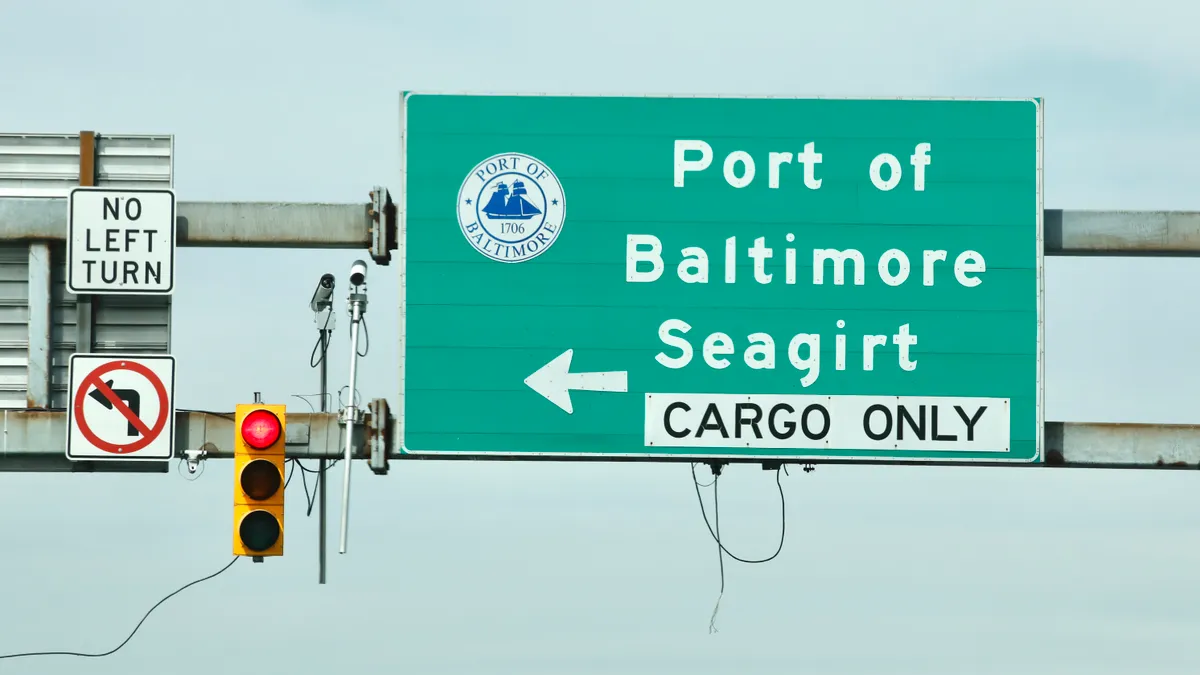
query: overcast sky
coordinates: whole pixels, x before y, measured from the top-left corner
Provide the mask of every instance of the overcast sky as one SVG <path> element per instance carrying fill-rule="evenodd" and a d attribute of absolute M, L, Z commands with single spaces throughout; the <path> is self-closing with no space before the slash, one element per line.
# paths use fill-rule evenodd
<path fill-rule="evenodd" d="M 336 507 L 331 511 L 329 584 L 316 585 L 316 518 L 305 518 L 298 480 L 289 489 L 287 556 L 256 566 L 247 561 L 164 604 L 121 652 L 99 661 L 52 657 L 0 662 L 0 672 L 24 675 L 370 672 L 538 674 L 881 673 L 1196 673 L 1200 624 L 1200 478 L 1183 472 L 825 467 L 784 477 L 790 528 L 782 556 L 767 565 L 726 564 L 726 590 L 712 635 L 708 623 L 719 585 L 716 551 L 698 511 L 687 465 L 655 466 L 398 462 L 386 478 L 356 467 L 349 554 L 336 554 Z M 789 0 L 434 1 L 308 0 L 300 2 L 0 0 L 0 131 L 174 133 L 179 199 L 363 202 L 372 184 L 397 185 L 399 90 L 732 94 L 1043 96 L 1046 100 L 1046 206 L 1054 209 L 1200 209 L 1200 44 L 1194 39 L 1200 6 L 1182 2 L 1079 0 L 808 2 Z M 111 649 L 162 595 L 230 560 L 231 462 L 212 462 L 194 483 L 177 474 L 142 476 L 0 474 L 0 651 Z M 1047 263 L 1047 418 L 1055 421 L 1200 422 L 1196 310 L 1200 265 L 1189 260 L 1052 260 Z M 330 377 L 335 389 L 347 382 L 346 275 L 357 252 L 187 250 L 180 250 L 173 337 L 179 407 L 231 410 L 255 391 L 293 406 L 318 386 L 308 358 L 316 332 L 306 303 L 321 273 L 337 273 L 339 322 Z M 771 474 L 750 466 L 731 469 L 722 480 L 722 521 L 727 547 L 745 558 L 770 554 L 778 537 L 778 501 Z M 397 397 L 397 269 L 372 266 L 369 279 L 371 344 L 359 390 L 363 398 Z"/>

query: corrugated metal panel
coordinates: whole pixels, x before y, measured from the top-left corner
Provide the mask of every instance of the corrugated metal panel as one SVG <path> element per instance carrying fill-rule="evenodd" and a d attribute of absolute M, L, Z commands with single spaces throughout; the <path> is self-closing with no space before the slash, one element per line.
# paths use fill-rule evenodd
<path fill-rule="evenodd" d="M 76 296 L 66 291 L 66 260 L 65 245 L 60 245 L 56 242 L 51 248 L 51 284 L 50 379 L 50 389 L 49 408 L 65 408 L 68 404 L 69 375 L 68 370 L 70 355 L 76 352 L 77 325 L 76 308 Z"/>
<path fill-rule="evenodd" d="M 35 404 L 64 409 L 68 403 L 68 367 L 70 355 L 76 351 L 170 353 L 170 296 L 144 297 L 91 296 L 91 345 L 79 345 L 80 319 L 77 297 L 65 289 L 65 241 L 56 239 L 50 243 L 50 297 L 34 298 L 34 302 L 50 304 L 49 358 L 49 400 Z M 0 134 L 0 198 L 64 198 L 80 181 L 80 134 Z M 0 409 L 25 408 L 30 405 L 30 246 L 28 242 L 0 242 Z M 121 188 L 173 187 L 173 135 L 116 135 L 96 134 L 96 185 Z M 44 378 L 46 372 L 35 366 L 34 371 Z"/>
<path fill-rule="evenodd" d="M 165 136 L 99 135 L 97 139 L 97 185 L 118 188 L 170 188 L 173 182 L 173 136 Z"/>
<path fill-rule="evenodd" d="M 169 296 L 93 296 L 94 308 L 94 352 L 132 351 L 142 353 L 169 353 L 170 343 L 170 313 Z"/>
<path fill-rule="evenodd" d="M 0 409 L 27 408 L 28 370 L 28 247 L 17 244 L 0 244 Z M 93 352 L 121 352 L 170 353 L 170 296 L 123 297 L 117 296 L 93 296 Z M 77 351 L 78 328 L 76 296 L 65 290 L 65 245 L 56 242 L 52 247 L 51 288 L 51 370 L 50 407 L 61 409 L 67 407 L 69 356 Z"/>
<path fill-rule="evenodd" d="M 72 187 L 79 185 L 79 134 L 0 134 L 0 197 L 13 196 L 36 197 L 64 197 Z"/>
<path fill-rule="evenodd" d="M 78 332 L 77 319 L 76 296 L 66 291 L 66 257 L 65 246 L 56 242 L 51 247 L 51 296 L 50 367 L 49 408 L 65 408 L 69 403 L 69 374 L 68 369 L 71 354 L 77 352 L 77 338 Z"/>
<path fill-rule="evenodd" d="M 72 188 L 79 185 L 79 134 L 10 134 L 0 134 L 0 197 L 65 197 Z M 113 135 L 97 134 L 97 185 L 109 187 L 170 187 L 173 183 L 173 135 Z"/>
<path fill-rule="evenodd" d="M 28 266 L 29 246 L 18 243 L 0 243 L 0 408 L 25 408 L 28 382 Z"/>

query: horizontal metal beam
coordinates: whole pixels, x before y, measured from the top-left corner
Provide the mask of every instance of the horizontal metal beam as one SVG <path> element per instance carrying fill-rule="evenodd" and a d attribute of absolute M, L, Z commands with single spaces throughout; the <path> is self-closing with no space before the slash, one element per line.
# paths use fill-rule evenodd
<path fill-rule="evenodd" d="M 0 437 L 0 471 L 73 472 L 159 472 L 167 469 L 170 463 L 104 461 L 90 462 L 72 462 L 65 457 L 67 417 L 64 411 L 8 410 L 2 412 L 2 433 Z M 339 458 L 344 456 L 344 425 L 338 413 L 299 413 L 289 412 L 287 416 L 286 451 L 288 457 L 298 459 Z M 234 414 L 196 411 L 179 411 L 176 415 L 176 459 L 184 459 L 186 451 L 203 450 L 205 459 L 233 459 Z M 371 417 L 365 416 L 363 424 L 354 425 L 353 459 L 367 459 L 376 435 L 371 425 Z"/>
<path fill-rule="evenodd" d="M 1200 212 L 1162 211 L 1104 211 L 1054 210 L 1044 211 L 1045 254 L 1049 255 L 1070 256 L 1200 256 Z"/>
<path fill-rule="evenodd" d="M 1045 431 L 1046 445 L 1046 466 L 1093 468 L 1158 469 L 1200 469 L 1200 425 L 1173 425 L 1074 423 L 1047 422 Z"/>
<path fill-rule="evenodd" d="M 1045 461 L 1041 464 L 1024 464 L 977 462 L 964 463 L 929 460 L 833 460 L 807 461 L 802 459 L 765 463 L 760 459 L 750 460 L 729 459 L 724 463 L 763 464 L 763 468 L 775 468 L 780 463 L 899 466 L 905 465 L 1010 468 L 1029 467 L 1043 467 L 1118 469 L 1200 469 L 1200 425 L 1162 425 L 1047 422 L 1045 426 Z M 696 460 L 685 456 L 674 459 L 656 458 L 590 456 L 575 458 L 531 456 L 521 457 L 503 457 L 492 455 L 422 455 L 400 454 L 396 448 L 391 455 L 391 459 L 403 460 L 444 461 L 462 460 L 481 461 L 564 461 L 603 462 L 691 462 Z"/>
<path fill-rule="evenodd" d="M 369 203 L 350 204 L 267 202 L 201 202 L 179 201 L 177 209 L 177 244 L 181 246 L 208 247 L 316 248 L 329 249 L 371 249 L 373 223 Z M 66 236 L 67 203 L 63 198 L 1 198 L 0 203 L 0 240 L 64 240 Z"/>
<path fill-rule="evenodd" d="M 1107 424 L 1046 422 L 1046 462 L 1041 465 L 1025 465 L 923 461 L 819 462 L 838 464 L 916 464 L 946 466 L 1028 466 L 1139 469 L 1200 469 L 1200 425 Z M 1 412 L 0 471 L 80 471 L 149 472 L 164 471 L 167 464 L 124 462 L 71 462 L 65 458 L 66 412 L 60 411 L 11 410 Z M 371 402 L 360 423 L 353 427 L 352 459 L 369 460 L 377 473 L 387 473 L 384 457 L 394 460 L 593 461 L 668 461 L 663 459 L 613 458 L 606 457 L 562 458 L 475 456 L 420 456 L 401 453 L 393 444 L 397 420 L 389 415 L 381 398 Z M 338 413 L 291 413 L 287 413 L 286 456 L 298 459 L 340 458 L 344 455 L 344 424 Z M 186 451 L 204 450 L 206 459 L 232 459 L 234 413 L 179 411 L 176 415 L 176 459 L 184 459 Z M 678 461 L 693 461 L 683 456 Z"/>
<path fill-rule="evenodd" d="M 338 413 L 299 413 L 289 412 L 286 417 L 286 453 L 289 458 L 302 459 L 336 458 L 344 456 L 344 428 Z M 203 450 L 207 459 L 233 459 L 234 413 L 190 412 L 177 413 L 176 440 L 177 456 L 182 456 L 186 450 Z M 359 460 L 365 457 L 363 431 L 362 427 L 355 425 L 354 430 L 355 441 L 352 445 L 352 457 Z"/>
<path fill-rule="evenodd" d="M 225 247 L 368 249 L 382 245 L 371 237 L 376 227 L 370 203 L 350 204 L 268 202 L 178 202 L 178 246 Z M 1045 254 L 1064 256 L 1200 256 L 1200 212 L 1142 211 L 1096 211 L 1049 209 L 1044 212 Z M 6 198 L 0 200 L 0 240 L 53 240 L 66 238 L 66 199 Z"/>
<path fill-rule="evenodd" d="M 260 202 L 220 203 L 216 202 L 179 202 L 178 239 L 180 246 L 215 247 L 227 246 L 285 248 L 368 249 L 371 244 L 372 221 L 367 204 L 278 203 Z"/>

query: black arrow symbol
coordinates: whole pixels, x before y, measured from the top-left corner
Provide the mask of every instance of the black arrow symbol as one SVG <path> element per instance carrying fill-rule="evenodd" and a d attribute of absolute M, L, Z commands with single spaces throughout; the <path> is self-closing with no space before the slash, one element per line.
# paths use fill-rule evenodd
<path fill-rule="evenodd" d="M 105 384 L 118 398 L 126 403 L 135 418 L 140 416 L 140 395 L 136 390 L 128 389 L 112 389 L 113 380 L 109 379 Z M 88 394 L 107 409 L 112 410 L 115 405 L 98 387 Z M 127 427 L 127 436 L 136 437 L 140 433 L 130 420 Z"/>

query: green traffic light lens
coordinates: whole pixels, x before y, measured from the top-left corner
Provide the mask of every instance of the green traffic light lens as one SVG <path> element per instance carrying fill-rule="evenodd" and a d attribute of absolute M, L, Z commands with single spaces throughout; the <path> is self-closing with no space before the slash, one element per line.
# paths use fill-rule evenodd
<path fill-rule="evenodd" d="M 274 463 L 265 459 L 256 459 L 246 464 L 240 475 L 240 484 L 243 491 L 249 498 L 260 501 L 267 499 L 277 493 L 281 487 L 283 478 L 280 471 Z"/>
<path fill-rule="evenodd" d="M 280 523 L 271 513 L 264 511 L 252 511 L 243 518 L 239 527 L 239 536 L 245 547 L 252 551 L 259 552 L 268 550 L 278 541 L 281 531 Z"/>

